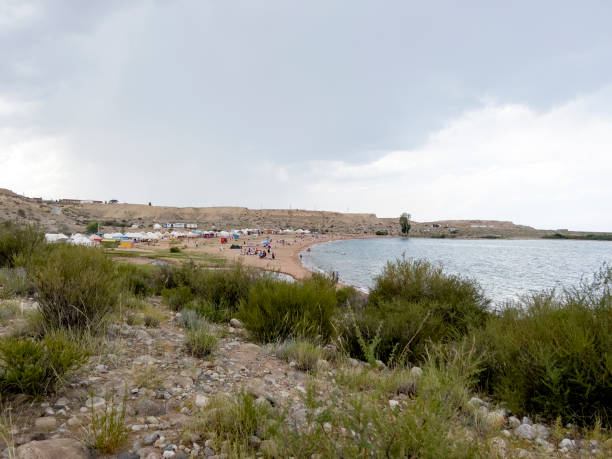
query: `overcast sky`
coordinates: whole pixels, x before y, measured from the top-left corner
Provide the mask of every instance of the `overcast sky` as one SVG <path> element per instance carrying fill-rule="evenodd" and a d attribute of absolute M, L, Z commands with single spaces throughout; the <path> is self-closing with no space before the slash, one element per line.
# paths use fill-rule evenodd
<path fill-rule="evenodd" d="M 32 197 L 93 199 L 184 206 L 238 205 L 254 208 L 300 208 L 374 213 L 390 218 L 409 211 L 416 220 L 481 218 L 507 220 L 538 227 L 612 231 L 612 3 L 607 1 L 444 2 L 305 1 L 52 1 L 0 0 L 0 186 Z"/>

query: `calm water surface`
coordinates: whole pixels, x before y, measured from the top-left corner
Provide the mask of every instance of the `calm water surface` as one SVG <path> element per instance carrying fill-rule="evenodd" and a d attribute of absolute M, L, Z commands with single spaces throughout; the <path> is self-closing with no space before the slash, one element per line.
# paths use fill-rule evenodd
<path fill-rule="evenodd" d="M 340 241 L 318 244 L 311 247 L 311 252 L 303 252 L 303 263 L 308 269 L 325 271 L 338 271 L 341 281 L 367 291 L 373 284 L 373 278 L 381 272 L 386 262 L 405 255 L 409 258 L 424 259 L 442 266 L 448 272 L 476 279 L 496 305 L 515 298 L 519 295 L 550 288 L 576 285 L 582 277 L 589 277 L 605 263 L 612 264 L 612 241 L 534 240 L 460 240 L 413 238 L 395 238 L 390 239 L 368 239 Z"/>

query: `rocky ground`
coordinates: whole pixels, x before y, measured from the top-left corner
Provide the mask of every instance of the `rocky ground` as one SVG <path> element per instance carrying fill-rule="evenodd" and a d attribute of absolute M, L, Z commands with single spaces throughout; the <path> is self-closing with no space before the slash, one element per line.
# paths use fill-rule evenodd
<path fill-rule="evenodd" d="M 184 347 L 184 331 L 179 325 L 180 314 L 169 311 L 154 297 L 149 303 L 164 312 L 165 320 L 153 327 L 126 323 L 114 324 L 99 351 L 67 383 L 54 397 L 37 403 L 15 400 L 10 411 L 12 437 L 18 458 L 83 458 L 88 457 L 155 458 L 220 457 L 211 439 L 194 433 L 189 427 L 198 411 L 204 409 L 213 395 L 245 391 L 253 395 L 258 403 L 267 403 L 285 408 L 293 422 L 301 423 L 306 415 L 303 398 L 310 375 L 295 369 L 295 363 L 278 360 L 269 349 L 250 342 L 240 323 L 234 320 L 226 326 L 219 326 L 219 347 L 210 358 L 203 360 L 189 356 Z M 474 396 L 470 402 L 495 433 L 486 440 L 493 457 L 612 457 L 612 441 L 578 440 L 573 438 L 553 439 L 550 426 L 535 423 L 527 418 L 518 419 Z M 103 411 L 110 405 L 119 406 L 123 399 L 126 407 L 126 426 L 129 430 L 129 439 L 118 455 L 99 455 L 85 446 L 92 413 Z M 318 363 L 326 369 L 318 372 L 318 391 L 324 391 L 327 384 L 332 384 L 339 364 Z M 0 335 L 10 333 L 19 319 L 0 328 Z M 405 402 L 401 396 L 389 399 L 391 410 Z M 350 359 L 342 364 L 348 367 L 360 367 L 361 363 Z M 11 449 L 3 447 L 2 457 L 15 457 Z M 22 301 L 22 310 L 32 308 L 32 301 Z M 259 445 L 260 439 L 249 438 L 249 443 Z M 419 377 L 419 368 L 413 368 L 414 377 Z M 257 455 L 268 456 L 263 447 Z"/>

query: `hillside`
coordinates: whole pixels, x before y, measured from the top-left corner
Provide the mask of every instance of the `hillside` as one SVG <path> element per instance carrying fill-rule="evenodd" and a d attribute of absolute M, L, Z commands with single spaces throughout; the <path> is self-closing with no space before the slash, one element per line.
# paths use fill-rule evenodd
<path fill-rule="evenodd" d="M 112 204 L 96 203 L 66 204 L 49 201 L 39 202 L 4 189 L 0 189 L 0 219 L 38 224 L 48 231 L 70 233 L 84 231 L 87 222 L 100 221 L 102 231 L 112 231 L 126 229 L 135 224 L 149 230 L 156 223 L 176 222 L 195 223 L 202 229 L 258 228 L 262 229 L 299 228 L 333 234 L 349 234 L 360 235 L 386 231 L 390 235 L 399 235 L 400 227 L 396 218 L 378 218 L 375 214 L 357 213 L 346 213 L 293 209 L 266 209 L 256 210 L 243 207 L 180 207 L 152 206 L 137 204 Z M 411 236 L 438 237 L 537 238 L 555 232 L 552 230 L 540 230 L 506 221 L 480 220 L 442 220 L 429 222 L 412 222 Z M 581 235 L 586 233 L 576 232 L 564 232 L 569 235 Z"/>

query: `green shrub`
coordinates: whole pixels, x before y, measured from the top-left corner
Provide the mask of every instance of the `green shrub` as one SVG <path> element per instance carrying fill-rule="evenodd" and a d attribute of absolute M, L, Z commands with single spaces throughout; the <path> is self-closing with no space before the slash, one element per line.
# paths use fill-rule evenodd
<path fill-rule="evenodd" d="M 217 348 L 217 339 L 209 326 L 201 326 L 198 328 L 186 330 L 186 348 L 194 357 L 202 358 L 211 354 Z"/>
<path fill-rule="evenodd" d="M 33 285 L 27 277 L 25 270 L 19 266 L 18 268 L 0 268 L 0 298 L 11 298 L 17 296 L 23 296 L 30 295 L 34 293 Z"/>
<path fill-rule="evenodd" d="M 39 397 L 53 392 L 63 381 L 65 376 L 68 372 L 77 368 L 85 361 L 86 355 L 81 346 L 65 333 L 61 332 L 54 332 L 48 334 L 40 341 L 25 338 L 9 337 L 0 340 L 0 393 L 13 394 L 23 394 L 34 397 Z"/>
<path fill-rule="evenodd" d="M 99 222 L 94 221 L 87 223 L 85 232 L 88 234 L 91 234 L 99 232 L 98 231 L 99 226 Z"/>
<path fill-rule="evenodd" d="M 379 230 L 375 232 L 375 234 L 380 236 L 384 236 L 388 235 L 388 231 L 380 230 Z"/>
<path fill-rule="evenodd" d="M 476 282 L 454 275 L 444 273 L 442 267 L 437 267 L 426 261 L 402 258 L 392 262 L 388 262 L 380 275 L 375 278 L 375 284 L 369 295 L 369 304 L 374 305 L 397 299 L 413 302 L 430 301 L 451 305 L 447 313 L 448 318 L 464 314 L 464 311 L 479 315 L 484 320 L 489 302 L 484 296 L 482 290 Z"/>
<path fill-rule="evenodd" d="M 294 361 L 298 370 L 303 371 L 312 372 L 316 371 L 318 359 L 324 359 L 324 353 L 322 349 L 309 341 L 301 340 L 289 340 L 278 345 L 275 353 L 277 357 L 288 362 Z"/>
<path fill-rule="evenodd" d="M 476 282 L 452 275 L 445 274 L 442 270 L 424 261 L 416 261 L 402 259 L 389 263 L 375 281 L 375 287 L 371 292 L 366 306 L 355 310 L 355 318 L 349 314 L 344 317 L 339 326 L 349 354 L 361 359 L 365 358 L 363 342 L 376 343 L 376 357 L 385 361 L 423 361 L 426 347 L 432 343 L 449 342 L 459 339 L 467 334 L 473 329 L 483 326 L 488 315 L 487 308 L 488 303 Z"/>
<path fill-rule="evenodd" d="M 239 302 L 247 296 L 251 285 L 252 285 L 264 276 L 250 268 L 237 264 L 228 269 L 203 269 L 190 262 L 177 267 L 164 266 L 156 276 L 155 283 L 171 308 L 175 310 L 187 307 L 197 310 L 212 321 L 219 322 L 225 322 L 237 311 Z"/>
<path fill-rule="evenodd" d="M 180 253 L 181 251 L 179 247 L 171 247 L 170 249 L 170 253 Z"/>
<path fill-rule="evenodd" d="M 315 454 L 324 457 L 382 457 L 459 458 L 492 457 L 476 441 L 468 439 L 462 421 L 470 386 L 478 369 L 478 363 L 467 349 L 458 348 L 453 352 L 434 350 L 424 366 L 422 376 L 416 380 L 405 369 L 397 370 L 390 374 L 383 374 L 377 370 L 355 369 L 337 373 L 338 388 L 308 386 L 305 397 L 306 413 L 304 424 L 296 428 L 291 422 L 276 423 L 277 432 L 270 432 L 277 448 L 276 457 L 310 457 Z M 392 409 L 389 405 L 390 396 L 399 401 L 398 406 Z M 399 394 L 410 396 L 407 401 L 402 397 L 395 397 Z"/>
<path fill-rule="evenodd" d="M 148 296 L 156 293 L 154 284 L 155 268 L 148 265 L 137 265 L 129 263 L 117 263 L 116 266 L 117 276 L 119 277 L 121 285 L 121 290 L 124 292 L 133 294 L 139 296 Z"/>
<path fill-rule="evenodd" d="M 268 279 L 263 280 L 252 286 L 246 300 L 240 302 L 239 317 L 243 322 L 245 327 L 252 335 L 256 339 L 262 342 L 270 342 L 282 340 L 292 337 L 315 338 L 326 341 L 331 337 L 333 332 L 332 319 L 337 306 L 335 287 L 331 284 L 318 278 L 314 278 L 303 282 L 290 283 Z"/>
<path fill-rule="evenodd" d="M 15 267 L 16 258 L 20 257 L 26 259 L 32 256 L 44 243 L 44 235 L 39 230 L 32 226 L 21 226 L 8 221 L 0 222 L 0 268 L 5 267 Z"/>
<path fill-rule="evenodd" d="M 164 300 L 170 309 L 177 311 L 181 309 L 186 305 L 192 301 L 194 297 L 192 292 L 190 288 L 185 285 L 181 285 L 181 286 L 169 289 L 170 288 L 164 288 L 162 291 L 162 296 Z"/>
<path fill-rule="evenodd" d="M 106 397 L 104 409 L 100 410 L 90 406 L 90 412 L 91 424 L 87 434 L 86 442 L 89 447 L 94 449 L 101 454 L 109 454 L 117 452 L 126 442 L 128 438 L 129 431 L 126 427 L 125 422 L 127 402 L 127 397 L 124 396 L 122 402 L 118 405 L 113 404 L 112 394 Z"/>
<path fill-rule="evenodd" d="M 256 449 L 249 444 L 249 438 L 257 434 L 262 440 L 267 437 L 267 424 L 271 417 L 271 410 L 269 404 L 258 404 L 250 394 L 240 393 L 233 397 L 226 395 L 217 395 L 211 398 L 208 405 L 196 418 L 195 429 L 198 433 L 206 435 L 212 432 L 214 443 L 220 453 L 228 454 L 232 457 L 249 457 L 255 455 Z"/>
<path fill-rule="evenodd" d="M 118 303 L 119 289 L 113 262 L 101 249 L 60 244 L 49 247 L 35 257 L 27 268 L 39 298 L 40 311 L 45 325 L 49 328 L 73 327 L 84 329 L 96 330 L 109 313 L 114 311 Z"/>
<path fill-rule="evenodd" d="M 217 305 L 207 299 L 196 298 L 187 304 L 185 308 L 195 311 L 198 314 L 208 320 L 215 323 L 226 323 L 234 316 L 234 308 L 224 307 L 221 305 Z"/>
<path fill-rule="evenodd" d="M 487 369 L 482 378 L 483 385 L 515 412 L 537 414 L 551 421 L 560 416 L 564 422 L 583 424 L 593 423 L 598 419 L 609 426 L 612 422 L 612 269 L 608 268 L 600 272 L 592 284 L 586 284 L 557 296 L 552 293 L 530 296 L 514 307 L 509 307 L 489 319 L 485 330 L 479 336 L 482 347 L 488 350 L 490 357 L 487 361 Z"/>

